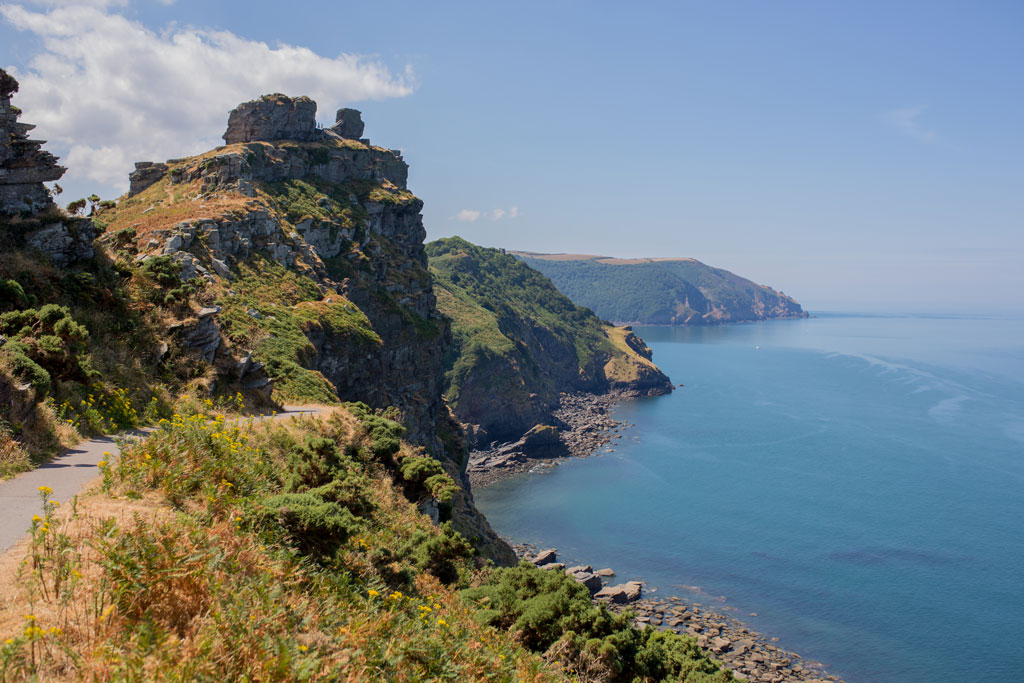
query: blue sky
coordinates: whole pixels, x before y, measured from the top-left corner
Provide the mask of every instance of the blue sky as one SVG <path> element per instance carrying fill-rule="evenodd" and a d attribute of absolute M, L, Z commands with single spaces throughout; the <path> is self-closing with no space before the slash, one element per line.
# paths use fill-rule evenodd
<path fill-rule="evenodd" d="M 14 68 L 24 83 L 17 102 L 71 168 L 65 184 L 70 194 L 122 192 L 131 161 L 192 153 L 217 142 L 231 104 L 276 90 L 316 96 L 325 121 L 341 103 L 361 108 L 373 142 L 402 150 L 411 167 L 410 188 L 425 200 L 424 216 L 430 238 L 458 234 L 483 245 L 540 251 L 566 251 L 626 256 L 691 256 L 781 289 L 812 308 L 905 311 L 1024 311 L 1024 4 L 1017 2 L 836 2 L 822 1 L 626 3 L 291 2 L 53 0 L 0 4 L 0 64 Z"/>

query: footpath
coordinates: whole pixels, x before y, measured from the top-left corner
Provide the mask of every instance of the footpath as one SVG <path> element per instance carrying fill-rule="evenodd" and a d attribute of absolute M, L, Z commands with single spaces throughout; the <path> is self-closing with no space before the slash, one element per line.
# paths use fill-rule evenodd
<path fill-rule="evenodd" d="M 114 438 L 143 438 L 153 429 L 145 428 L 126 432 L 117 436 L 105 436 L 83 442 L 73 448 L 66 449 L 53 459 L 37 468 L 0 483 L 0 555 L 11 548 L 28 533 L 32 516 L 41 513 L 42 508 L 38 489 L 42 486 L 50 487 L 53 491 L 51 499 L 64 503 L 70 500 L 99 475 L 98 462 L 115 459 L 120 455 L 120 448 Z M 286 406 L 283 412 L 272 415 L 258 416 L 257 420 L 289 418 L 305 414 L 309 415 L 323 413 L 323 408 Z"/>

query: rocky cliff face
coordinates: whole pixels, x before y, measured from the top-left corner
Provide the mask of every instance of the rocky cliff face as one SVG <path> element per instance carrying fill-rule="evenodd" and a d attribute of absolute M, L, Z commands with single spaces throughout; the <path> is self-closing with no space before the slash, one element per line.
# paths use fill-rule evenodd
<path fill-rule="evenodd" d="M 18 122 L 21 112 L 11 104 L 11 96 L 19 90 L 17 81 L 0 68 L 0 239 L 7 248 L 28 246 L 42 251 L 57 265 L 66 266 L 93 258 L 92 242 L 95 232 L 90 221 L 71 218 L 63 215 L 57 210 L 44 182 L 55 181 L 62 177 L 66 169 L 57 164 L 57 158 L 41 148 L 45 141 L 29 139 L 28 134 L 36 126 Z"/>
<path fill-rule="evenodd" d="M 405 187 L 409 169 L 399 153 L 349 137 L 362 134 L 362 122 L 356 110 L 340 110 L 336 126 L 322 130 L 315 125 L 315 102 L 275 94 L 239 106 L 229 117 L 226 146 L 197 157 L 138 165 L 131 178 L 134 193 L 103 217 L 110 220 L 102 242 L 116 259 L 171 264 L 183 282 L 217 298 L 198 322 L 182 321 L 183 339 L 232 372 L 243 359 L 260 366 L 274 382 L 275 397 L 288 401 L 355 400 L 380 409 L 395 407 L 401 412 L 408 440 L 427 449 L 464 482 L 464 453 L 442 397 L 443 359 L 451 338 L 445 319 L 438 313 L 423 244 L 422 203 Z M 456 526 L 484 541 L 501 560 L 512 556 L 473 508 L 468 489 L 456 503 Z"/>
<path fill-rule="evenodd" d="M 558 423 L 552 415 L 566 392 L 604 393 L 613 391 L 632 396 L 662 395 L 672 390 L 671 382 L 651 361 L 651 351 L 631 330 L 607 325 L 588 310 L 578 307 L 554 288 L 549 279 L 512 256 L 495 249 L 482 248 L 456 237 L 428 244 L 431 267 L 435 277 L 440 309 L 453 320 L 455 342 L 447 357 L 446 391 L 457 417 L 468 426 L 473 447 L 484 447 L 492 441 L 513 441 L 535 426 Z"/>

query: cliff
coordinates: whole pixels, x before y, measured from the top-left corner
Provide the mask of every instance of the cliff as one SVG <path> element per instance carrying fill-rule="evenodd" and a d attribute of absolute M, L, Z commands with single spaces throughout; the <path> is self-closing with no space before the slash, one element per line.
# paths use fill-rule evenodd
<path fill-rule="evenodd" d="M 709 325 L 780 318 L 807 318 L 800 304 L 788 296 L 722 269 L 714 268 L 693 259 L 673 258 L 620 259 L 596 256 L 565 254 L 541 254 L 530 252 L 512 252 L 518 257 L 550 278 L 558 289 L 579 305 L 588 307 L 603 319 L 628 323 L 666 325 Z"/>
<path fill-rule="evenodd" d="M 552 424 L 552 414 L 563 392 L 605 393 L 613 390 L 637 397 L 671 392 L 671 381 L 652 363 L 650 349 L 628 329 L 610 326 L 560 293 L 544 275 L 512 256 L 495 249 L 483 248 L 456 237 L 438 240 L 427 245 L 440 311 L 452 319 L 454 341 L 445 358 L 445 393 L 457 418 L 468 427 L 473 446 L 517 439 L 534 426 Z"/>
<path fill-rule="evenodd" d="M 310 99 L 271 95 L 242 105 L 230 114 L 225 146 L 194 157 L 136 164 L 129 195 L 94 215 L 103 234 L 95 243 L 110 266 L 97 266 L 89 281 L 107 280 L 106 296 L 126 312 L 132 334 L 107 343 L 137 366 L 136 395 L 145 396 L 163 385 L 171 395 L 193 390 L 224 398 L 240 393 L 251 404 L 362 402 L 400 417 L 407 440 L 441 462 L 464 489 L 440 512 L 500 562 L 513 561 L 511 550 L 495 536 L 473 506 L 464 472 L 466 455 L 460 431 L 442 399 L 444 354 L 451 340 L 449 326 L 437 310 L 423 245 L 422 203 L 406 187 L 408 168 L 400 154 L 348 136 L 363 132 L 358 111 L 340 110 L 337 125 L 323 130 L 315 124 L 315 104 Z M 51 293 L 69 300 L 71 316 L 85 321 L 91 340 L 103 334 L 94 302 L 75 300 L 64 284 L 54 293 L 53 280 L 67 275 L 56 269 L 39 278 L 12 272 L 29 292 L 43 292 L 48 279 Z M 53 390 L 77 412 L 88 413 L 89 377 L 67 377 L 84 390 L 60 385 Z M 85 363 L 110 352 L 88 341 L 76 346 Z"/>

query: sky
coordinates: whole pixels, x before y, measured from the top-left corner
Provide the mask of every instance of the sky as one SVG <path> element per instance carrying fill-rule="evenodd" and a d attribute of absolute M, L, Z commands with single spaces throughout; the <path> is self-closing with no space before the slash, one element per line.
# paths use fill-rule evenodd
<path fill-rule="evenodd" d="M 813 310 L 949 313 L 1024 313 L 1024 3 L 1015 1 L 841 2 L 837 0 L 735 0 L 659 2 L 342 2 L 199 0 L 0 1 L 0 63 L 23 83 L 15 103 L 70 170 L 61 183 L 68 199 L 92 193 L 111 198 L 125 191 L 133 161 L 182 157 L 218 145 L 231 107 L 270 91 L 310 96 L 319 102 L 319 118 L 330 125 L 336 107 L 353 106 L 363 111 L 367 135 L 376 144 L 401 150 L 410 166 L 409 188 L 423 200 L 428 239 L 457 234 L 482 245 L 543 252 L 692 257 L 780 289 Z"/>

